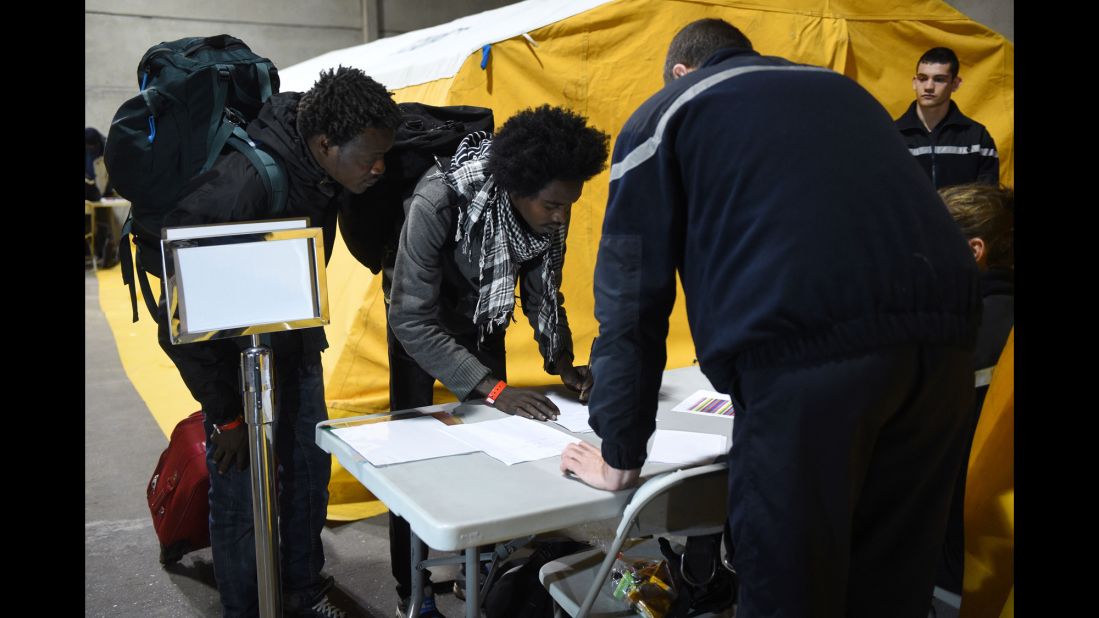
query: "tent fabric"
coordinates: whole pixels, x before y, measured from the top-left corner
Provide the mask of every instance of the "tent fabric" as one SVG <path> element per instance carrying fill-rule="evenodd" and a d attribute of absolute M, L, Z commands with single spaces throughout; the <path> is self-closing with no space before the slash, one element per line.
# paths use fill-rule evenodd
<path fill-rule="evenodd" d="M 454 76 L 394 90 L 397 99 L 441 105 L 462 104 L 493 107 L 498 125 L 521 109 L 546 102 L 575 109 L 614 138 L 633 110 L 662 86 L 662 65 L 668 42 L 682 25 L 704 17 L 721 17 L 743 29 L 761 53 L 779 55 L 843 72 L 862 83 L 896 117 L 915 99 L 910 85 L 917 58 L 928 48 L 942 44 L 953 46 L 963 60 L 965 81 L 974 100 L 967 100 L 965 86 L 955 95 L 963 111 L 988 125 L 1001 151 L 1002 166 L 1011 164 L 1013 113 L 1013 47 L 1003 38 L 941 2 L 878 3 L 873 13 L 855 11 L 867 2 L 793 2 L 767 3 L 618 0 L 539 28 L 522 25 L 537 47 L 519 35 L 493 44 L 488 66 L 482 71 L 480 50 L 471 48 Z M 388 409 L 384 305 L 381 301 L 380 279 L 352 262 L 358 275 L 347 279 L 362 302 L 343 342 L 330 334 L 332 370 L 326 390 L 334 414 L 357 414 Z M 586 184 L 583 196 L 573 209 L 563 287 L 578 363 L 587 361 L 587 351 L 598 328 L 593 316 L 592 277 L 608 186 L 606 171 Z M 507 331 L 508 376 L 515 384 L 550 384 L 558 379 L 543 373 L 531 328 L 521 317 Z M 695 360 L 681 292 L 673 313 L 669 344 L 668 368 L 684 366 Z M 375 62 L 369 44 L 348 50 L 337 62 L 366 68 Z M 454 400 L 437 384 L 437 402 Z"/>
<path fill-rule="evenodd" d="M 310 88 L 320 71 L 342 64 L 359 68 L 393 90 L 454 76 L 468 55 L 486 45 L 518 36 L 528 31 L 573 16 L 610 0 L 529 0 L 457 19 L 448 23 L 377 40 L 373 42 L 320 55 L 280 71 L 281 89 L 285 91 L 304 91 Z"/>
<path fill-rule="evenodd" d="M 1014 508 L 1014 330 L 1012 330 L 994 370 L 973 441 L 968 467 L 964 511 L 965 549 L 963 591 L 959 617 L 1014 616 L 1013 590 Z"/>
<path fill-rule="evenodd" d="M 828 67 L 857 80 L 896 118 L 915 98 L 911 85 L 917 59 L 926 49 L 941 45 L 953 47 L 961 59 L 963 86 L 954 96 L 964 113 L 987 126 L 1000 151 L 1002 182 L 1013 185 L 1014 47 L 1006 39 L 940 1 L 790 0 L 745 1 L 663 0 L 563 1 L 529 0 L 431 28 L 329 53 L 280 71 L 283 90 L 308 90 L 320 70 L 341 65 L 359 67 L 394 91 L 397 101 L 418 101 L 435 105 L 478 105 L 493 108 L 498 126 L 522 109 L 546 103 L 572 108 L 614 139 L 632 112 L 662 86 L 662 65 L 669 41 L 684 24 L 706 17 L 724 18 L 744 31 L 759 52 Z M 379 279 L 353 259 L 339 239 L 327 271 L 332 322 L 327 330 L 331 348 L 324 354 L 326 393 L 332 418 L 388 410 L 388 381 L 384 307 Z M 598 327 L 593 315 L 592 277 L 608 188 L 607 170 L 586 183 L 581 200 L 574 206 L 562 286 L 578 363 L 585 363 Z M 559 379 L 544 373 L 531 328 L 518 310 L 519 319 L 507 331 L 509 381 L 515 385 L 555 384 Z M 668 369 L 694 363 L 694 352 L 681 292 L 672 314 L 668 342 Z M 360 506 L 343 501 L 344 492 L 331 491 L 330 518 L 351 518 Z M 334 462 L 333 488 L 345 484 L 355 500 L 369 495 Z M 173 403 L 171 415 L 180 419 L 195 408 Z M 437 384 L 437 403 L 454 398 Z M 482 70 L 482 45 L 492 45 L 487 64 Z M 145 399 L 154 408 L 156 393 Z M 143 341 L 156 348 L 155 336 Z M 137 386 L 143 397 L 152 390 Z"/>

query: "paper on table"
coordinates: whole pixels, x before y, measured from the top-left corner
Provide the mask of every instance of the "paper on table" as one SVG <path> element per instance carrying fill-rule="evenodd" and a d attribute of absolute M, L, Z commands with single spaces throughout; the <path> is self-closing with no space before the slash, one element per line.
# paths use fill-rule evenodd
<path fill-rule="evenodd" d="M 503 419 L 451 426 L 444 430 L 476 450 L 482 451 L 508 465 L 528 461 L 558 456 L 568 444 L 575 442 L 576 438 L 548 426 L 542 422 L 515 416 L 510 416 Z"/>
<path fill-rule="evenodd" d="M 674 411 L 683 412 L 713 417 L 734 418 L 733 406 L 729 395 L 707 390 L 698 390 L 671 409 Z"/>
<path fill-rule="evenodd" d="M 581 433 L 594 431 L 590 426 L 588 421 L 589 417 L 588 407 L 575 400 L 571 400 L 555 393 L 548 393 L 547 396 L 554 404 L 558 406 L 560 412 L 558 417 L 554 422 L 571 431 L 577 433 Z"/>
<path fill-rule="evenodd" d="M 424 417 L 338 428 L 332 431 L 375 466 L 379 466 L 475 452 L 479 450 L 451 436 L 445 431 L 447 426 L 434 417 Z"/>
<path fill-rule="evenodd" d="M 705 433 L 657 429 L 655 433 L 655 438 L 647 459 L 654 462 L 681 464 L 699 464 L 710 463 L 717 457 L 726 454 L 726 437 L 721 435 Z"/>

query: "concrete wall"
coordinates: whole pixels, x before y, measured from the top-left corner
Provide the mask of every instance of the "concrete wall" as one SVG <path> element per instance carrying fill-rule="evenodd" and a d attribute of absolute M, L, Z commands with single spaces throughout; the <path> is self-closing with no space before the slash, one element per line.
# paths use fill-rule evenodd
<path fill-rule="evenodd" d="M 975 21 L 992 29 L 1014 43 L 1014 0 L 946 0 L 949 5 L 960 11 Z"/>
<path fill-rule="evenodd" d="M 251 0 L 244 2 L 217 0 L 193 0 L 183 3 L 172 0 L 85 0 L 85 126 L 94 126 L 106 135 L 112 117 L 119 105 L 138 92 L 136 71 L 138 62 L 146 50 L 157 43 L 187 37 L 227 33 L 242 39 L 256 52 L 269 58 L 279 67 L 285 67 L 329 51 L 364 43 L 362 0 L 320 0 L 304 3 L 299 0 Z"/>
<path fill-rule="evenodd" d="M 137 93 L 136 66 L 146 49 L 160 42 L 186 37 L 227 33 L 242 39 L 256 52 L 270 58 L 278 67 L 285 67 L 332 50 L 357 45 L 370 40 L 444 23 L 460 17 L 510 4 L 517 0 L 308 0 L 191 0 L 183 4 L 175 0 L 85 0 L 85 126 L 94 126 L 106 135 L 112 116 L 120 104 Z M 1014 25 L 1014 0 L 950 0 L 950 4 L 975 20 L 990 27 L 1013 41 Z"/>
<path fill-rule="evenodd" d="M 395 35 L 448 22 L 461 17 L 515 3 L 517 0 L 372 0 L 378 3 L 379 30 L 382 37 Z"/>

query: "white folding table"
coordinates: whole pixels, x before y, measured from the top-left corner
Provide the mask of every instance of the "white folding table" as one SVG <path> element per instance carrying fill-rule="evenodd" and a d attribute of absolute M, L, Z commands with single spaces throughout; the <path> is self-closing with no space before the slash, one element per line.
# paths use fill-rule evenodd
<path fill-rule="evenodd" d="M 408 520 L 412 533 L 412 565 L 423 562 L 417 538 L 436 550 L 450 551 L 465 550 L 466 569 L 466 617 L 473 618 L 479 615 L 478 546 L 501 542 L 599 520 L 620 516 L 634 489 L 613 492 L 594 489 L 559 472 L 560 456 L 508 466 L 482 452 L 375 467 L 330 429 L 410 412 L 399 411 L 326 421 L 317 425 L 316 441 L 393 512 Z M 720 434 L 727 437 L 726 447 L 730 446 L 732 423 L 731 419 L 676 412 L 670 409 L 699 389 L 715 390 L 696 366 L 665 371 L 660 391 L 657 428 Z M 507 415 L 479 401 L 443 404 L 415 409 L 422 414 L 448 412 L 467 424 L 503 418 Z M 641 470 L 641 481 L 684 465 L 647 462 Z M 414 567 L 411 611 L 418 611 L 423 592 L 422 570 Z M 601 442 L 594 432 L 570 435 L 597 445 Z M 546 423 L 559 431 L 571 433 L 553 423 Z M 566 391 L 549 387 L 559 393 Z"/>

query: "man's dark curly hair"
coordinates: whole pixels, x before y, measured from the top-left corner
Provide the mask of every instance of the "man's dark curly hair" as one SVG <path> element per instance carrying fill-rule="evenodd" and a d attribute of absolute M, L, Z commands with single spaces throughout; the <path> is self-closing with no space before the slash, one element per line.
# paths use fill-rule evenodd
<path fill-rule="evenodd" d="M 537 108 L 520 111 L 506 122 L 495 135 L 488 164 L 488 171 L 500 187 L 520 197 L 534 196 L 553 180 L 587 181 L 604 169 L 608 153 L 609 135 L 588 125 L 586 118 L 563 108 L 544 105 Z"/>
<path fill-rule="evenodd" d="M 313 87 L 301 97 L 298 107 L 298 127 L 302 136 L 307 138 L 324 133 L 335 145 L 342 146 L 368 128 L 379 128 L 396 129 L 401 121 L 400 111 L 387 89 L 357 68 L 339 66 L 322 72 Z"/>

